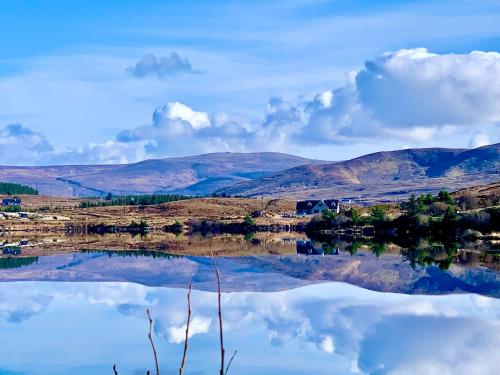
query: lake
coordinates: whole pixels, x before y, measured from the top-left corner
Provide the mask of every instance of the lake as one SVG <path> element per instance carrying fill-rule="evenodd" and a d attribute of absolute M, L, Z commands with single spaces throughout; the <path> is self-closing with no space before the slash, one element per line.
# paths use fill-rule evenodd
<path fill-rule="evenodd" d="M 403 252 L 377 252 L 358 249 L 355 253 L 297 240 L 293 245 L 296 252 L 275 254 L 259 252 L 254 255 L 217 257 L 216 262 L 221 274 L 223 324 L 227 363 L 236 350 L 229 374 L 489 374 L 496 374 L 500 363 L 500 276 L 497 257 L 479 256 L 470 261 L 471 255 L 460 248 L 448 267 L 442 267 L 442 249 L 432 254 L 434 261 L 415 262 Z M 217 287 L 212 257 L 185 256 L 141 250 L 108 252 L 88 250 L 43 256 L 1 258 L 0 264 L 0 374 L 113 374 L 112 366 L 116 363 L 119 374 L 145 374 L 148 368 L 154 373 L 154 360 L 147 334 L 149 330 L 146 309 L 150 309 L 153 320 L 153 338 L 157 349 L 162 374 L 177 374 L 183 353 L 187 306 L 187 285 L 193 281 L 190 335 L 185 374 L 218 374 L 220 363 Z"/>

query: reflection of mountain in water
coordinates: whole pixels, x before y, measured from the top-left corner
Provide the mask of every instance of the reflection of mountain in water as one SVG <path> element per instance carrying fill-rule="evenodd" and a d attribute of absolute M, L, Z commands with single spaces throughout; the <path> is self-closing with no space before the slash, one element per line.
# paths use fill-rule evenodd
<path fill-rule="evenodd" d="M 493 270 L 464 268 L 458 265 L 452 265 L 449 270 L 444 271 L 435 266 L 413 268 L 407 261 L 403 263 L 400 255 L 390 254 L 379 256 L 363 252 L 352 255 L 342 252 L 334 256 L 259 256 L 220 258 L 217 261 L 223 275 L 224 291 L 271 291 L 286 290 L 313 283 L 331 281 L 341 281 L 378 291 L 414 294 L 436 294 L 468 292 L 500 297 L 500 275 Z M 37 263 L 13 270 L 7 269 L 0 270 L 0 281 L 38 280 L 43 281 L 125 281 L 154 286 L 186 287 L 191 279 L 196 289 L 204 290 L 216 290 L 211 259 L 202 257 L 164 258 L 148 257 L 145 253 L 138 256 L 125 257 L 103 252 L 78 253 L 40 257 Z"/>

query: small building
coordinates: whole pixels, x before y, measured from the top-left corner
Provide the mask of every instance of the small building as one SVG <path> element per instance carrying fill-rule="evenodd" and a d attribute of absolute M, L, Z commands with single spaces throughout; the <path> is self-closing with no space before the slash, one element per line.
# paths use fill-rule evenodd
<path fill-rule="evenodd" d="M 340 213 L 340 204 L 338 200 L 330 199 L 325 200 L 311 200 L 297 201 L 296 206 L 296 215 L 312 215 L 319 214 L 326 210 L 330 210 L 336 213 Z"/>
<path fill-rule="evenodd" d="M 6 207 L 7 206 L 19 206 L 23 203 L 22 202 L 20 198 L 5 198 L 3 199 L 2 200 L 2 206 Z"/>

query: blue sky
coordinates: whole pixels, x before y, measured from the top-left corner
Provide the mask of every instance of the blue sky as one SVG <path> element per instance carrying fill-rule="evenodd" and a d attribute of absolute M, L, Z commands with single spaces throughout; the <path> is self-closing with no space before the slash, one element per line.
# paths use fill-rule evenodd
<path fill-rule="evenodd" d="M 0 9 L 0 164 L 89 163 L 130 162 L 152 157 L 163 157 L 218 151 L 278 151 L 331 160 L 345 159 L 369 152 L 409 147 L 469 147 L 499 142 L 500 109 L 499 105 L 500 41 L 500 4 L 496 1 L 394 1 L 318 0 L 263 1 L 3 1 Z"/>

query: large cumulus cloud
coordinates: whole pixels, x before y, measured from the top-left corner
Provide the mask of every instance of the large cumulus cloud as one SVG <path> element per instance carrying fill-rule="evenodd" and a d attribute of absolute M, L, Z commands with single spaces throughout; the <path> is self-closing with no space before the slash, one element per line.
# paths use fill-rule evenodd
<path fill-rule="evenodd" d="M 167 155 L 186 154 L 217 151 L 251 151 L 280 150 L 285 149 L 291 134 L 303 125 L 299 111 L 295 106 L 279 98 L 271 98 L 262 119 L 249 120 L 230 113 L 217 113 L 211 114 L 201 111 L 197 111 L 182 103 L 174 102 L 158 108 L 154 111 L 151 124 L 120 132 L 116 138 L 117 142 L 129 144 L 144 143 L 144 149 L 150 156 L 157 157 Z"/>
<path fill-rule="evenodd" d="M 500 53 L 475 51 L 467 54 L 433 54 L 422 48 L 386 53 L 375 59 L 366 62 L 365 67 L 358 72 L 352 74 L 344 87 L 322 93 L 315 97 L 307 106 L 310 116 L 300 135 L 312 143 L 344 142 L 376 136 L 380 136 L 421 141 L 426 141 L 440 132 L 444 134 L 459 131 L 464 127 L 471 128 L 479 128 L 500 122 Z"/>

